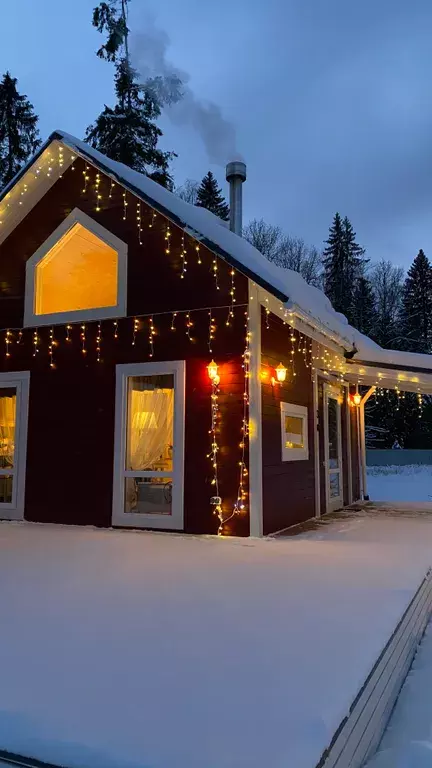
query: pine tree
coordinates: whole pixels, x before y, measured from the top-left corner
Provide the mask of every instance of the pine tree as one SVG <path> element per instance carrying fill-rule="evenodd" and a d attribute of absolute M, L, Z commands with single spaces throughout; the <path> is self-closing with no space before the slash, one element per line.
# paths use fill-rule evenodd
<path fill-rule="evenodd" d="M 131 67 L 128 43 L 127 7 L 130 0 L 107 0 L 94 9 L 93 24 L 101 33 L 106 33 L 107 39 L 97 53 L 99 57 L 115 63 L 115 92 L 117 101 L 113 109 L 107 106 L 92 125 L 87 130 L 85 140 L 112 159 L 121 162 L 139 172 L 144 173 L 168 188 L 172 189 L 172 178 L 169 172 L 169 163 L 176 153 L 159 150 L 157 144 L 163 133 L 155 123 L 161 113 L 161 87 L 158 94 L 155 80 L 143 85 L 138 82 L 136 71 Z"/>
<path fill-rule="evenodd" d="M 356 243 L 356 235 L 348 218 L 341 219 L 340 213 L 336 213 L 329 231 L 329 235 L 323 255 L 323 262 L 325 271 L 324 278 L 324 286 L 325 292 L 336 310 L 345 314 L 350 322 L 354 319 L 353 307 L 355 282 L 362 276 L 365 262 L 363 258 L 364 250 Z"/>
<path fill-rule="evenodd" d="M 403 291 L 402 322 L 403 346 L 410 351 L 430 353 L 432 346 L 432 266 L 423 250 L 420 250 L 408 272 Z"/>
<path fill-rule="evenodd" d="M 12 77 L 7 71 L 0 83 L 0 189 L 10 181 L 41 144 L 37 126 L 38 118 L 34 111 L 33 106 L 25 95 L 21 95 L 17 89 L 17 79 Z"/>
<path fill-rule="evenodd" d="M 352 322 L 355 328 L 364 334 L 369 335 L 373 332 L 375 315 L 374 298 L 371 282 L 366 277 L 362 276 L 356 282 L 353 293 Z"/>
<path fill-rule="evenodd" d="M 204 207 L 225 221 L 229 220 L 229 207 L 226 203 L 221 190 L 217 185 L 217 181 L 210 170 L 202 180 L 197 193 L 197 200 L 196 205 L 199 207 Z"/>

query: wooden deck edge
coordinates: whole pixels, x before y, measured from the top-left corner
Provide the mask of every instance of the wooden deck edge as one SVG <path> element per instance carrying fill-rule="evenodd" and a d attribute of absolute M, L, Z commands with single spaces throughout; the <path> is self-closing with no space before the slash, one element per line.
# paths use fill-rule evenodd
<path fill-rule="evenodd" d="M 321 757 L 315 768 L 360 768 L 378 747 L 394 706 L 428 622 L 432 614 L 432 570 L 429 569 L 410 603 L 350 708 L 349 713 L 339 726 L 330 744 Z"/>

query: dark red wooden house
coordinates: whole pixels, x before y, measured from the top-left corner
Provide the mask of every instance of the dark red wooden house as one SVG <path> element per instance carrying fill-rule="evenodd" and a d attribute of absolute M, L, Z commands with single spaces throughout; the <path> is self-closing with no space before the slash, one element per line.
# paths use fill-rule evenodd
<path fill-rule="evenodd" d="M 376 385 L 392 386 L 403 377 L 405 389 L 430 391 L 428 356 L 387 352 L 349 327 L 320 291 L 309 286 L 295 273 L 276 267 L 208 211 L 190 205 L 142 175 L 112 161 L 69 135 L 57 131 L 0 196 L 0 519 L 102 526 L 128 526 L 209 534 L 260 535 L 275 532 L 366 496 L 364 464 L 364 401 Z M 232 173 L 232 226 L 238 229 L 241 180 Z M 353 399 L 358 384 L 371 386 L 357 408 Z"/>

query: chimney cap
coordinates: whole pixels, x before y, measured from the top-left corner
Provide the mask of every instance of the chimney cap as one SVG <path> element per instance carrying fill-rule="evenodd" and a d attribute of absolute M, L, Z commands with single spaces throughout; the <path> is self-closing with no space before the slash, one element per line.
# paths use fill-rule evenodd
<path fill-rule="evenodd" d="M 240 178 L 242 184 L 246 179 L 246 164 L 241 161 L 232 161 L 227 164 L 226 169 L 226 179 L 229 183 L 233 178 Z"/>

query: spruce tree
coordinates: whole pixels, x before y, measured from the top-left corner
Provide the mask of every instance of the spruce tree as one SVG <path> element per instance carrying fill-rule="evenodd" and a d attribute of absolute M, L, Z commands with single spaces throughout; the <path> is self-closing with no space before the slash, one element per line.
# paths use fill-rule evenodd
<path fill-rule="evenodd" d="M 7 71 L 0 83 L 0 189 L 10 181 L 41 144 L 37 126 L 38 118 L 34 111 L 33 106 L 25 95 L 20 94 L 17 89 L 17 79 L 12 77 Z"/>
<path fill-rule="evenodd" d="M 432 266 L 423 250 L 420 250 L 408 272 L 403 291 L 402 321 L 403 347 L 411 351 L 430 353 L 432 348 Z"/>
<path fill-rule="evenodd" d="M 169 172 L 169 163 L 175 153 L 160 150 L 157 145 L 162 133 L 156 122 L 161 113 L 161 87 L 158 92 L 153 81 L 146 84 L 140 84 L 135 70 L 131 67 L 128 43 L 127 7 L 130 0 L 107 0 L 95 8 L 93 14 L 93 25 L 102 33 L 106 33 L 107 37 L 106 41 L 97 52 L 98 56 L 115 64 L 115 92 L 117 101 L 113 109 L 106 106 L 95 122 L 87 130 L 85 140 L 112 159 L 121 162 L 139 172 L 144 173 L 168 188 L 172 189 L 172 178 Z"/>
<path fill-rule="evenodd" d="M 218 187 L 216 179 L 210 170 L 202 180 L 197 193 L 197 200 L 196 205 L 199 207 L 204 207 L 225 221 L 229 220 L 229 208 L 223 196 L 221 188 Z"/>
<path fill-rule="evenodd" d="M 340 213 L 336 213 L 329 231 L 329 235 L 323 255 L 324 272 L 324 286 L 325 292 L 336 310 L 345 314 L 350 322 L 354 320 L 353 308 L 355 283 L 362 276 L 364 267 L 364 251 L 356 241 L 356 235 L 348 218 L 341 219 Z"/>
<path fill-rule="evenodd" d="M 352 321 L 354 327 L 364 334 L 369 335 L 373 332 L 375 308 L 374 305 L 374 297 L 371 283 L 365 276 L 360 276 L 355 284 L 353 294 Z"/>

